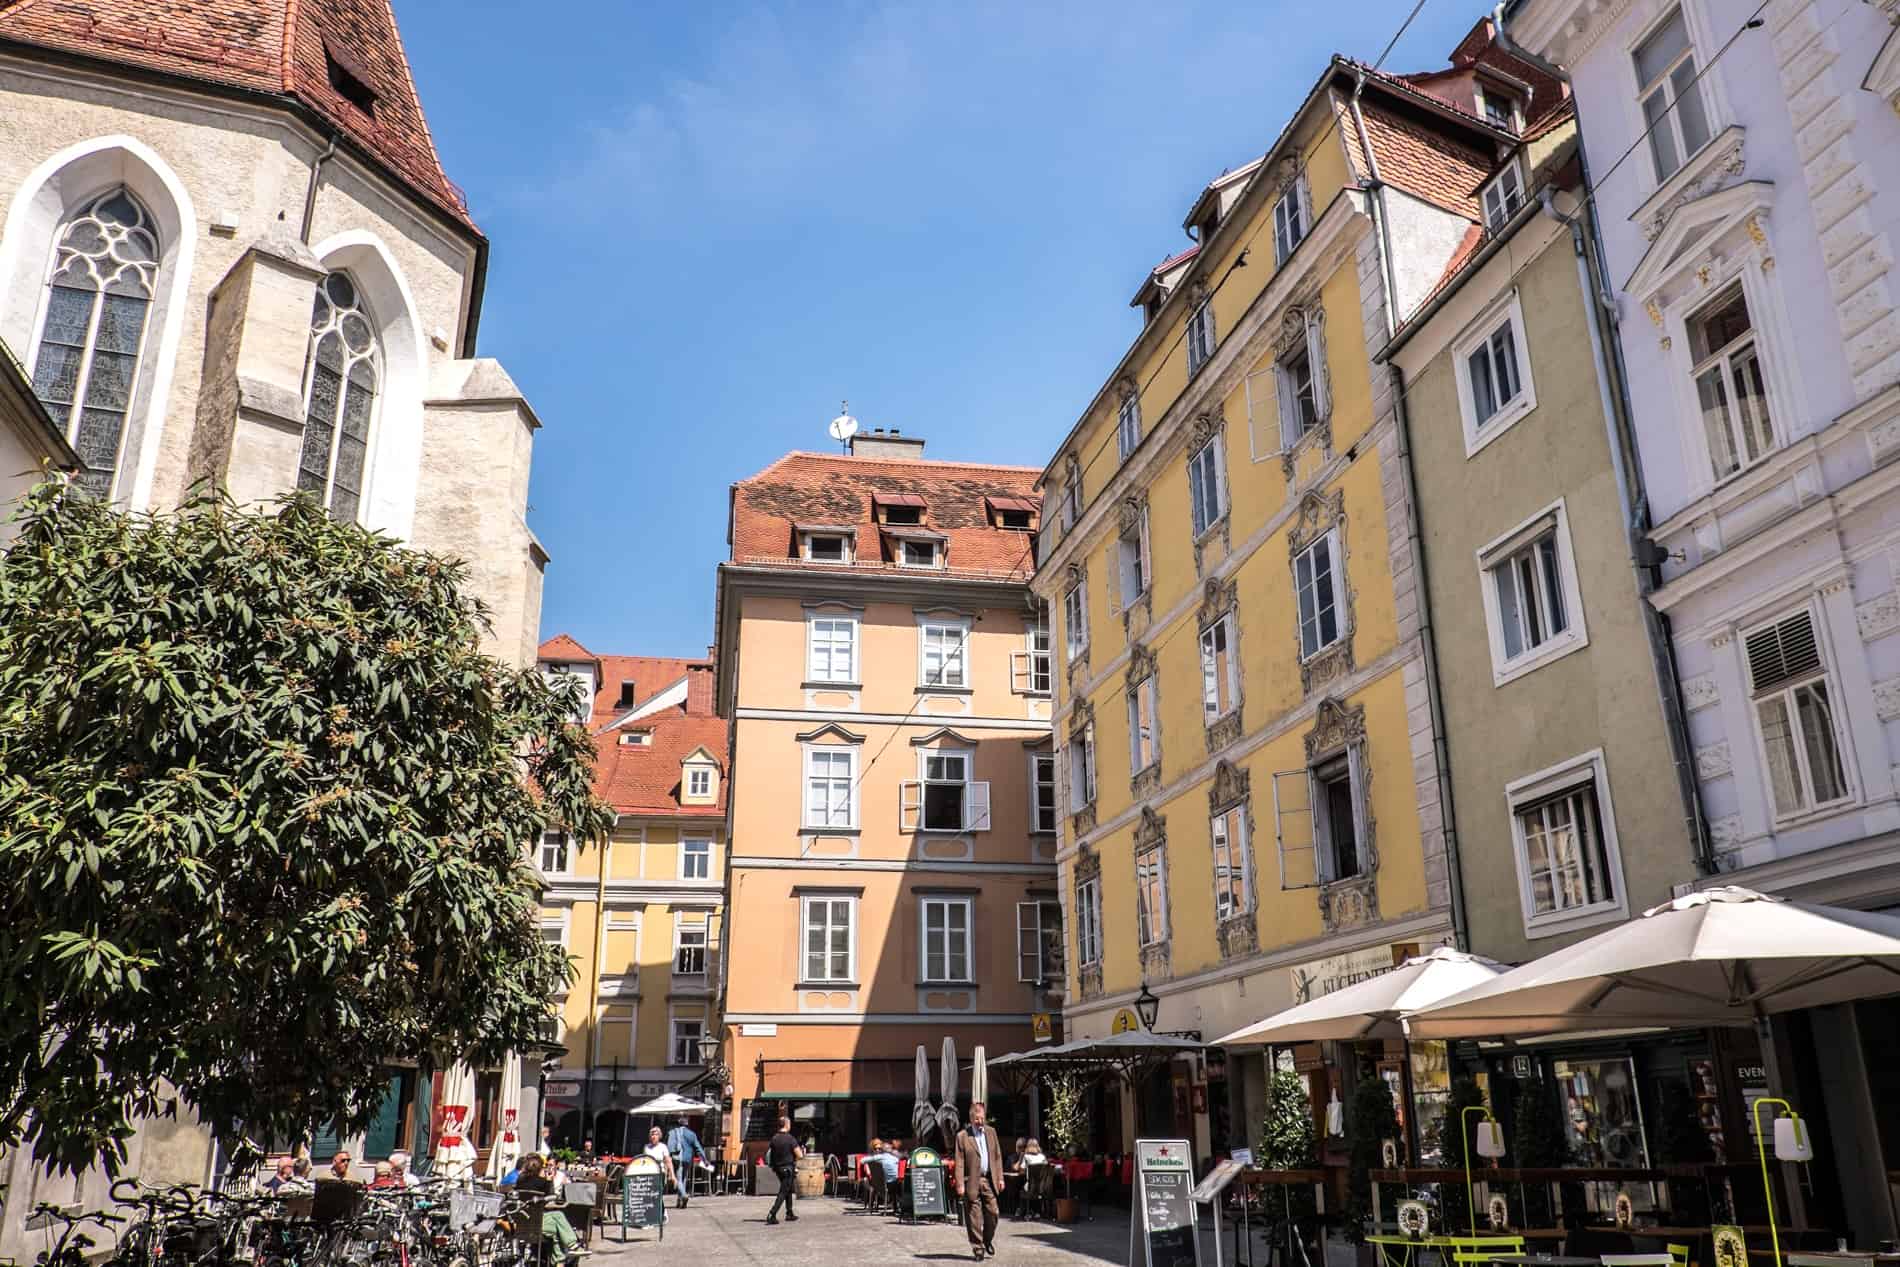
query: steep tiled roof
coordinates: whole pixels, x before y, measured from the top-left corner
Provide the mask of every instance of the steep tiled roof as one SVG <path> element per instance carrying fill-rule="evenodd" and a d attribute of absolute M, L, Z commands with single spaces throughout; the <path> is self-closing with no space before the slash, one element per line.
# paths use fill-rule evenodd
<path fill-rule="evenodd" d="M 601 667 L 600 685 L 593 702 L 592 728 L 596 749 L 595 791 L 620 814 L 719 818 L 724 812 L 728 768 L 726 723 L 713 709 L 713 662 L 705 659 L 611 655 L 593 656 L 564 633 L 540 644 L 540 660 L 566 662 L 583 658 L 597 660 Z M 682 760 L 702 746 L 714 756 L 720 770 L 717 801 L 709 806 L 681 804 Z M 619 725 L 619 719 L 677 686 L 684 678 L 688 684 L 684 698 Z M 620 705 L 621 683 L 634 682 L 632 709 Z M 646 732 L 651 742 L 625 745 L 620 737 L 631 732 Z"/>
<path fill-rule="evenodd" d="M 389 0 L 0 0 L 0 39 L 192 79 L 221 88 L 279 96 L 313 111 L 346 135 L 401 182 L 473 232 L 465 198 L 442 170 L 416 91 Z M 331 85 L 332 61 L 375 95 L 367 113 Z"/>
<path fill-rule="evenodd" d="M 1383 181 L 1442 208 L 1474 220 L 1481 219 L 1482 209 L 1475 193 L 1495 164 L 1493 156 L 1472 145 L 1460 143 L 1441 129 L 1434 129 L 1367 99 L 1361 104 L 1367 135 Z"/>
<path fill-rule="evenodd" d="M 898 570 L 883 548 L 884 529 L 873 519 L 873 494 L 904 492 L 920 495 L 926 502 L 921 528 L 947 539 L 943 574 L 1025 579 L 1034 568 L 1031 533 L 992 527 L 983 499 L 1004 496 L 1033 498 L 1038 471 L 1032 468 L 793 452 L 732 487 L 731 559 L 735 564 L 768 564 L 827 571 Z M 817 523 L 855 528 L 857 560 L 851 565 L 807 563 L 799 560 L 795 525 Z M 921 570 L 901 569 L 910 575 L 929 575 Z"/>

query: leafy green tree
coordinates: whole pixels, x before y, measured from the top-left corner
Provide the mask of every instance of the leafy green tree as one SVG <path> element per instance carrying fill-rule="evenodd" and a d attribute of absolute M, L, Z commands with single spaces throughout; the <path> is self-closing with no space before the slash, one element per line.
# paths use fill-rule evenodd
<path fill-rule="evenodd" d="M 1436 1125 L 1440 1136 L 1441 1164 L 1446 1168 L 1462 1170 L 1469 1164 L 1475 1174 L 1486 1162 L 1475 1152 L 1475 1132 L 1479 1114 L 1466 1115 L 1464 1109 L 1485 1106 L 1485 1098 L 1474 1079 L 1460 1076 L 1452 1081 L 1448 1093 L 1443 1116 Z M 1472 1231 L 1472 1217 L 1463 1183 L 1440 1184 L 1439 1213 L 1441 1228 L 1449 1234 L 1464 1234 Z"/>
<path fill-rule="evenodd" d="M 1317 1141 L 1311 1101 L 1305 1082 L 1291 1069 L 1276 1069 L 1269 1073 L 1266 1090 L 1267 1101 L 1261 1128 L 1261 1144 L 1255 1155 L 1256 1166 L 1266 1170 L 1303 1170 L 1317 1165 Z M 1310 1185 L 1276 1185 L 1262 1189 L 1261 1213 L 1277 1224 L 1268 1234 L 1269 1241 L 1278 1244 L 1287 1233 L 1287 1224 L 1297 1228 L 1300 1220 L 1310 1219 L 1317 1211 L 1314 1189 Z"/>
<path fill-rule="evenodd" d="M 1058 1157 L 1077 1156 L 1087 1142 L 1087 1112 L 1084 1094 L 1086 1086 L 1082 1076 L 1072 1071 L 1050 1074 L 1044 1081 L 1051 1095 L 1043 1116 L 1043 1131 Z"/>
<path fill-rule="evenodd" d="M 36 1159 L 65 1168 L 118 1167 L 134 1121 L 191 1109 L 218 1134 L 294 1135 L 318 1122 L 362 1129 L 384 1096 L 377 1068 L 391 1059 L 492 1061 L 535 1036 L 569 970 L 559 950 L 541 940 L 530 845 L 550 821 L 590 839 L 607 831 L 611 812 L 592 795 L 592 741 L 570 721 L 575 696 L 480 653 L 485 611 L 462 590 L 464 567 L 330 518 L 306 497 L 255 513 L 208 495 L 169 515 L 129 516 L 47 484 L 23 501 L 16 540 L 0 562 L 0 928 L 0 1147 L 30 1141 Z"/>
<path fill-rule="evenodd" d="M 1399 1125 L 1391 1091 L 1382 1077 L 1361 1078 L 1347 1103 L 1348 1187 L 1345 1215 L 1345 1231 L 1351 1243 L 1362 1243 L 1373 1211 L 1370 1171 L 1384 1167 L 1383 1141 L 1400 1137 Z"/>

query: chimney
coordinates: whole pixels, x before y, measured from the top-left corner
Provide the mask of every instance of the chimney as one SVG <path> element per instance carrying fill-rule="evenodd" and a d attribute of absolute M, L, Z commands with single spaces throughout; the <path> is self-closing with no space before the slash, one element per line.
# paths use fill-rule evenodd
<path fill-rule="evenodd" d="M 856 457 L 914 459 L 920 460 L 924 457 L 925 441 L 922 437 L 904 437 L 899 429 L 878 427 L 856 433 L 850 441 L 850 455 Z"/>
<path fill-rule="evenodd" d="M 714 689 L 715 683 L 712 663 L 689 665 L 687 680 L 687 695 L 685 710 L 688 715 L 707 716 L 715 715 Z"/>
<path fill-rule="evenodd" d="M 620 691 L 616 707 L 624 709 L 632 707 L 635 701 L 635 692 L 636 684 L 634 679 L 623 679 L 620 683 Z"/>

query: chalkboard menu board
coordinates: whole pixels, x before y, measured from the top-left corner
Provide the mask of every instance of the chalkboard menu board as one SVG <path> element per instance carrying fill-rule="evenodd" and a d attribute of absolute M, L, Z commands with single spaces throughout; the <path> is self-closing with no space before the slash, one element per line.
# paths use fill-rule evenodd
<path fill-rule="evenodd" d="M 755 1098 L 747 1103 L 742 1140 L 749 1142 L 768 1142 L 776 1132 L 780 1115 L 777 1102 Z"/>
<path fill-rule="evenodd" d="M 1134 1243 L 1139 1240 L 1145 1267 L 1198 1267 L 1199 1251 L 1193 1200 L 1193 1174 L 1188 1142 L 1179 1140 L 1137 1140 L 1137 1191 L 1131 1214 L 1131 1264 L 1134 1260 Z"/>
<path fill-rule="evenodd" d="M 934 1149 L 917 1148 L 910 1155 L 908 1171 L 913 1217 L 941 1217 L 947 1215 L 947 1198 L 944 1173 L 940 1157 Z"/>
<path fill-rule="evenodd" d="M 665 1210 L 664 1203 L 664 1174 L 656 1162 L 650 1158 L 640 1157 L 629 1163 L 624 1178 L 621 1215 L 621 1240 L 625 1240 L 629 1230 L 658 1227 L 660 1239 L 664 1239 Z"/>

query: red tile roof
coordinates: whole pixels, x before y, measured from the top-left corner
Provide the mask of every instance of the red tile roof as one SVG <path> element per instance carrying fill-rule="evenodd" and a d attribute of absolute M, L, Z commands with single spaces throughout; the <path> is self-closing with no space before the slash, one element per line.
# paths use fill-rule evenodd
<path fill-rule="evenodd" d="M 750 478 L 732 485 L 731 561 L 744 565 L 773 565 L 829 571 L 900 570 L 886 557 L 865 557 L 883 535 L 873 520 L 873 498 L 884 499 L 893 492 L 915 494 L 927 504 L 921 529 L 940 534 L 948 541 L 941 574 L 971 577 L 1026 579 L 1034 568 L 1031 533 L 992 527 L 984 499 L 1001 496 L 1035 498 L 1036 468 L 792 452 Z M 856 527 L 859 556 L 852 565 L 808 563 L 799 560 L 795 524 L 815 522 Z M 902 569 L 913 575 L 929 575 L 924 570 Z"/>
<path fill-rule="evenodd" d="M 1361 102 L 1367 136 L 1383 181 L 1472 221 L 1482 219 L 1482 210 L 1476 192 L 1495 165 L 1495 157 L 1476 146 L 1452 138 L 1445 129 L 1435 129 L 1368 99 Z"/>
<path fill-rule="evenodd" d="M 0 40 L 57 50 L 242 91 L 279 96 L 313 111 L 346 135 L 402 183 L 474 233 L 464 194 L 444 174 L 423 114 L 389 0 L 11 0 L 0 0 Z M 327 60 L 332 57 L 375 95 L 367 114 L 331 86 Z"/>
<path fill-rule="evenodd" d="M 539 659 L 546 661 L 596 660 L 602 668 L 590 728 L 595 732 L 596 758 L 595 791 L 620 814 L 718 818 L 723 816 L 729 764 L 727 760 L 727 724 L 713 709 L 713 662 L 705 659 L 610 655 L 593 656 L 571 637 L 563 633 L 540 644 Z M 682 805 L 682 760 L 702 746 L 711 753 L 719 767 L 718 798 L 712 805 Z M 616 721 L 680 683 L 687 679 L 686 699 L 620 725 Z M 630 708 L 619 705 L 622 681 L 634 682 L 634 705 Z M 621 735 L 638 731 L 650 733 L 650 744 L 621 744 Z"/>

